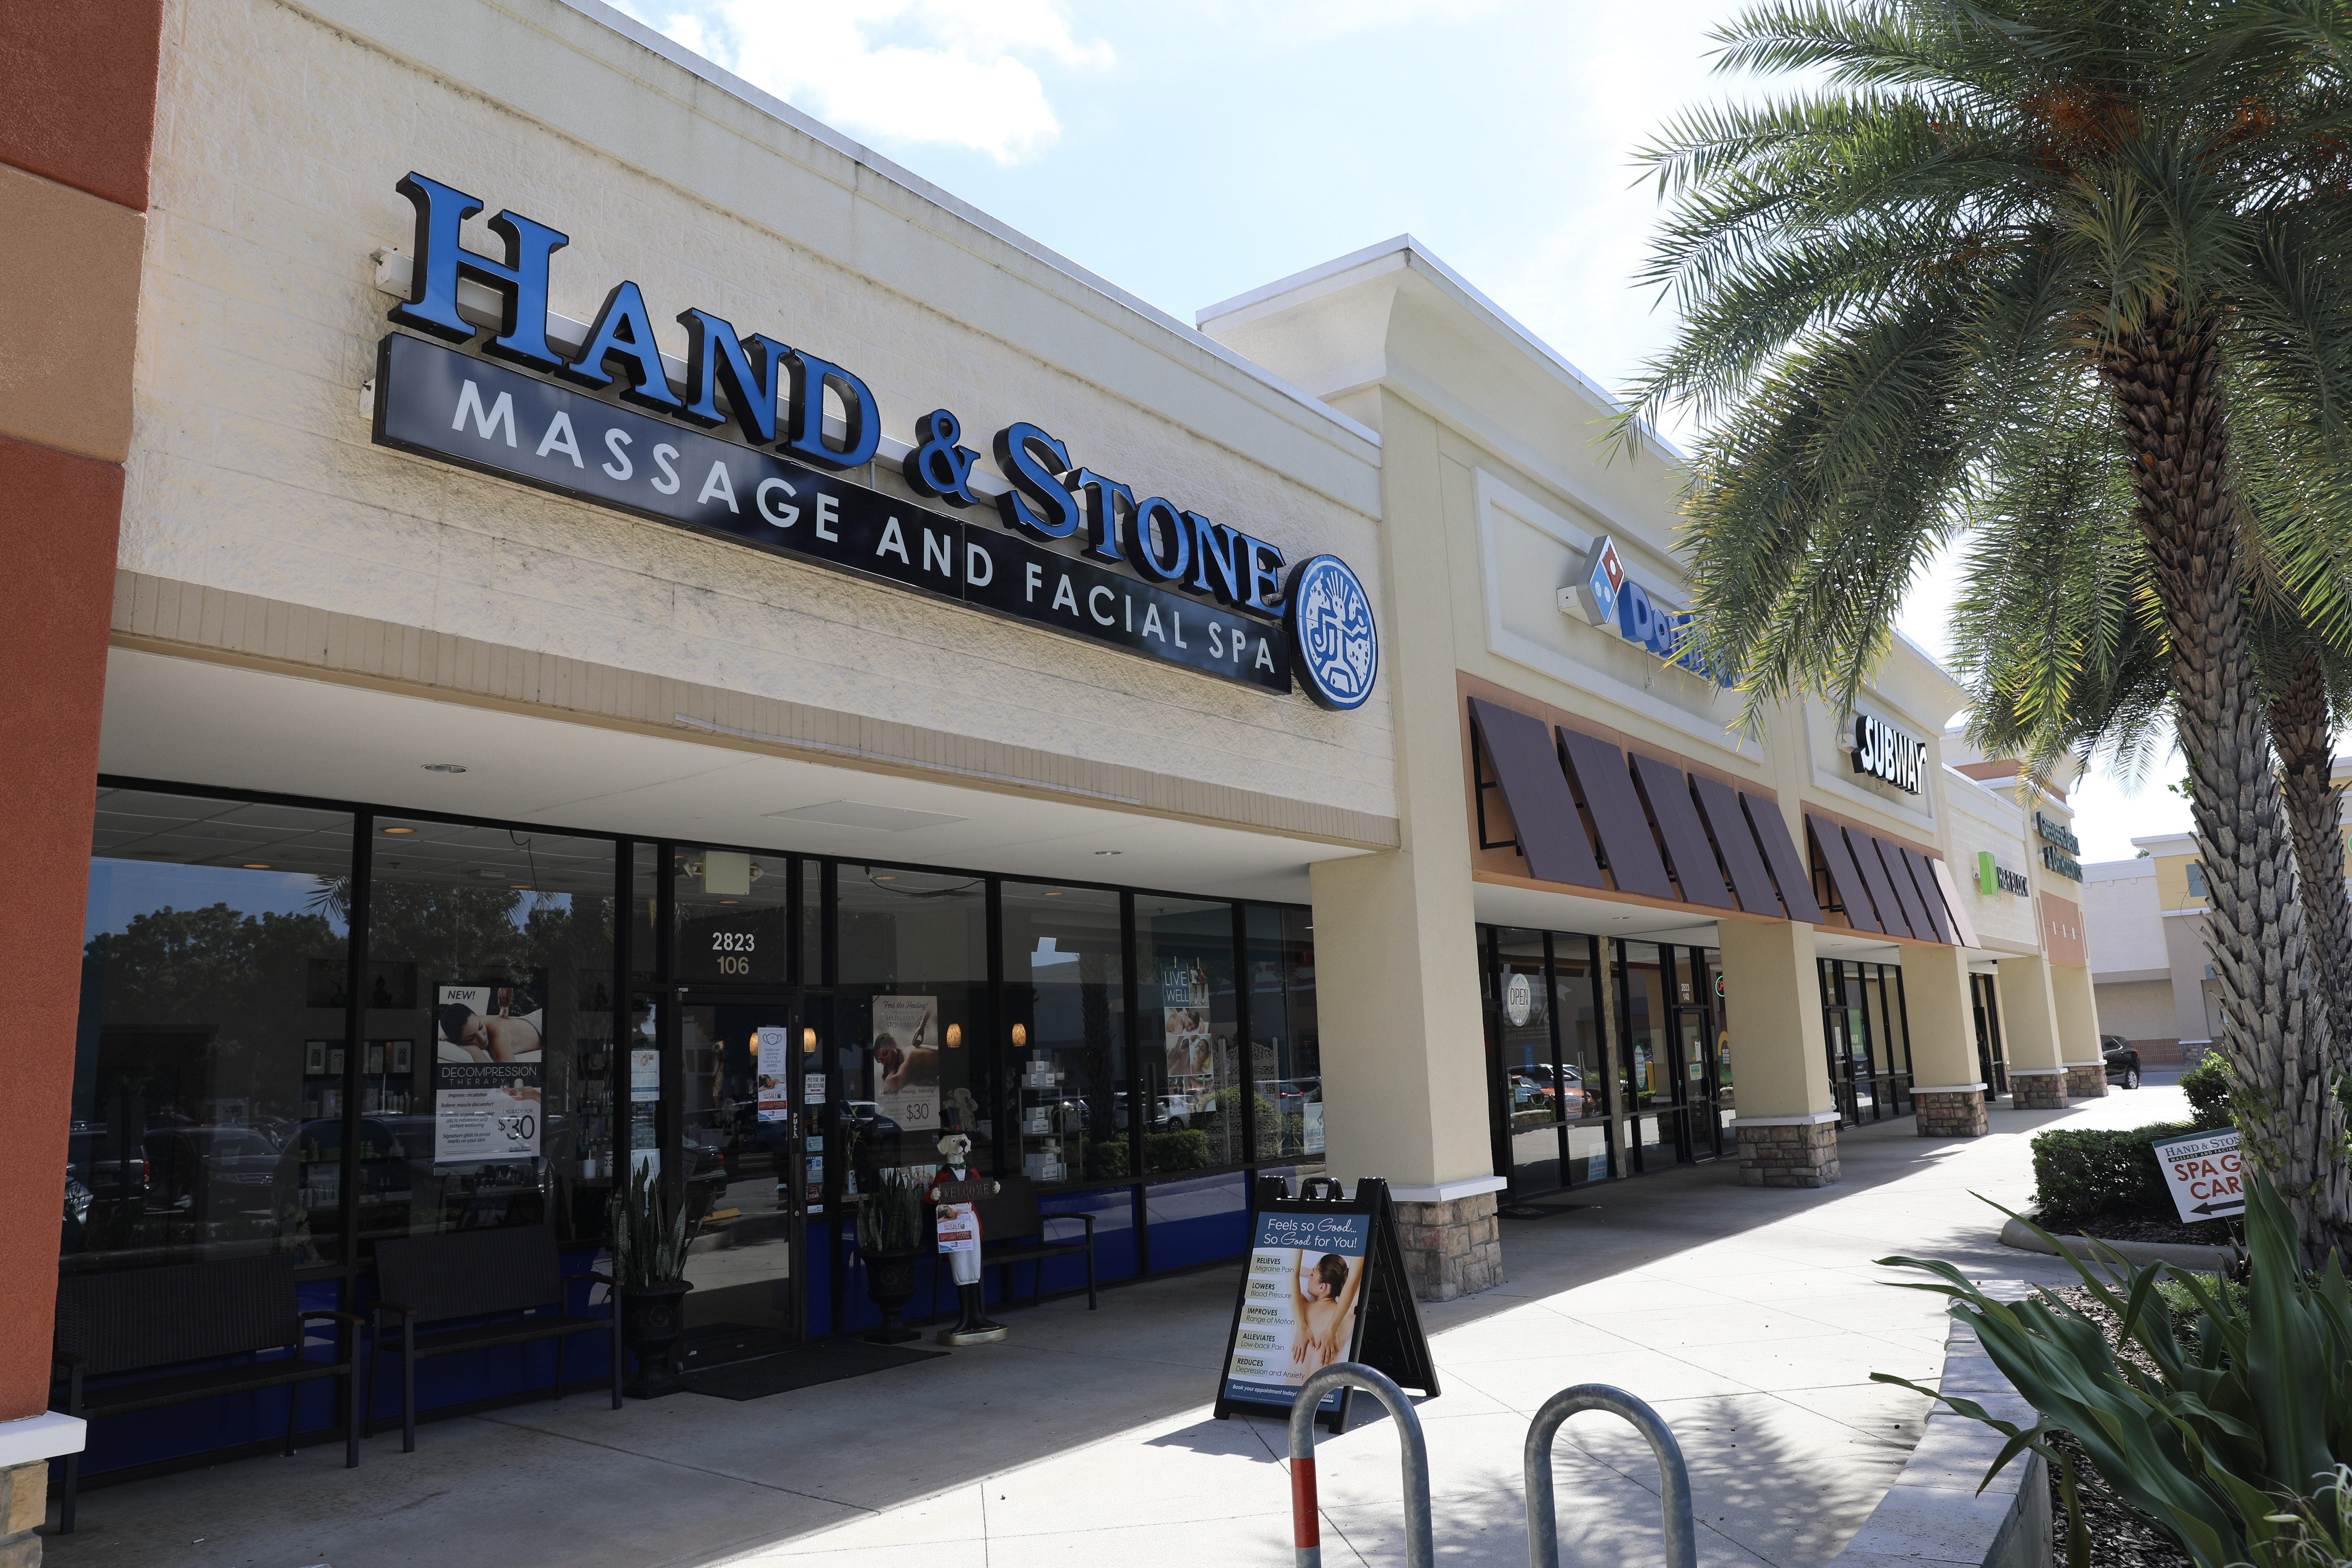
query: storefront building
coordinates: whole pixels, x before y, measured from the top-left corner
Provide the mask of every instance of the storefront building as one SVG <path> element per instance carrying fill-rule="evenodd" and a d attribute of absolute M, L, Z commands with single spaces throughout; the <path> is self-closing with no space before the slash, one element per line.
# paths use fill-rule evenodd
<path fill-rule="evenodd" d="M 1901 1116 L 1929 1135 L 1971 1135 L 2021 1074 L 2063 1094 L 2104 1091 L 2066 1075 L 2072 1056 L 2096 1059 L 2095 1012 L 2062 1013 L 2053 928 L 1977 886 L 1981 847 L 2013 868 L 2026 857 L 2019 805 L 1945 765 L 1962 689 L 1901 637 L 1849 713 L 1791 701 L 1744 731 L 1736 692 L 1675 642 L 1687 603 L 1675 542 L 1677 456 L 1654 437 L 1630 460 L 1594 441 L 1616 411 L 1611 398 L 1407 236 L 1203 310 L 1204 331 L 1380 432 L 1391 603 L 1383 651 L 1400 740 L 1401 850 L 1315 868 L 1322 1028 L 1394 1070 L 1328 1077 L 1335 1128 L 1388 1125 L 1427 1142 L 1432 1186 L 1465 1212 L 1447 1283 L 1483 1287 L 1477 1205 L 1707 1159 L 1736 1158 L 1748 1183 L 1816 1185 L 1837 1180 L 1837 1129 Z M 1487 1113 L 1426 1100 L 1435 1084 L 1483 1079 Z M 1412 979 L 1372 1009 L 1376 974 Z"/>
<path fill-rule="evenodd" d="M 1346 258 L 1181 324 L 591 0 L 226 0 L 121 12 L 42 41 L 33 131 L 0 144 L 14 231 L 81 236 L 26 263 L 49 291 L 5 320 L 13 340 L 73 343 L 71 383 L 0 384 L 11 538 L 31 546 L 7 712 L 33 747 L 5 913 L 32 994 L 7 1147 L 6 1311 L 0 1313 L 0 1468 L 18 1487 L 85 1442 L 84 1479 L 119 1478 L 333 1425 L 325 1383 L 80 1425 L 47 1415 L 53 1283 L 284 1258 L 306 1307 L 358 1313 L 375 1300 L 378 1244 L 478 1232 L 551 1233 L 572 1273 L 604 1256 L 614 1187 L 649 1169 L 691 1216 L 688 1349 L 710 1362 L 870 1326 L 855 1216 L 880 1183 L 931 1173 L 947 1132 L 990 1174 L 1091 1226 L 1106 1282 L 1234 1256 L 1261 1172 L 1385 1177 L 1401 1202 L 1415 1290 L 1443 1300 L 1502 1279 L 1497 1204 L 1718 1158 L 1758 1183 L 1833 1182 L 1838 1127 L 1916 1114 L 1923 1132 L 1979 1131 L 2000 1073 L 2062 1075 L 2083 1019 L 2056 1002 L 2049 931 L 1970 904 L 1961 821 L 2003 823 L 2001 797 L 1958 805 L 1942 730 L 1959 695 L 1932 661 L 1900 643 L 1853 715 L 1790 704 L 1750 737 L 1715 673 L 1676 662 L 1672 454 L 1611 462 L 1590 440 L 1606 397 L 1409 241 Z M 551 1347 L 425 1363 L 418 1404 L 446 1413 L 546 1386 Z M 135 146 L 94 129 L 152 97 Z"/>

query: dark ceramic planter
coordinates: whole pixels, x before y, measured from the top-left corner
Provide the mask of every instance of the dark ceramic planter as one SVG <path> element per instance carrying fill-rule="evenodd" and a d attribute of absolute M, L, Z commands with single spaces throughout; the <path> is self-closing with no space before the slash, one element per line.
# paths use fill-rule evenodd
<path fill-rule="evenodd" d="M 678 1281 L 665 1285 L 625 1288 L 621 1292 L 621 1312 L 624 1341 L 635 1358 L 635 1373 L 625 1384 L 625 1393 L 635 1398 L 655 1398 L 681 1391 L 679 1377 L 683 1365 L 683 1296 L 694 1287 L 689 1282 Z"/>
<path fill-rule="evenodd" d="M 896 1344 L 920 1339 L 920 1334 L 903 1326 L 900 1316 L 916 1290 L 916 1265 L 922 1253 L 915 1248 L 904 1251 L 882 1252 L 861 1251 L 859 1255 L 866 1265 L 868 1296 L 884 1316 L 882 1325 L 860 1337 L 869 1343 Z"/>

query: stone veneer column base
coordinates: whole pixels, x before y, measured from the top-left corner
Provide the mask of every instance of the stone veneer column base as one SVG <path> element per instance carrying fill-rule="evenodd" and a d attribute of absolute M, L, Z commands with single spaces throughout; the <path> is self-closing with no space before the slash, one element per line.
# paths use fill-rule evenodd
<path fill-rule="evenodd" d="M 37 1568 L 42 1558 L 42 1538 L 34 1532 L 46 1518 L 48 1461 L 39 1460 L 0 1469 L 0 1568 Z"/>
<path fill-rule="evenodd" d="M 2013 1070 L 2010 1073 L 2013 1108 L 2021 1110 L 2063 1110 L 2067 1108 L 2066 1088 L 2068 1080 L 2066 1073 L 2057 1071 L 2021 1073 Z"/>
<path fill-rule="evenodd" d="M 1414 1296 L 1421 1300 L 1445 1301 L 1483 1291 L 1505 1282 L 1500 1252 L 1496 1194 L 1486 1193 L 1437 1203 L 1396 1202 L 1395 1206 L 1407 1275 Z"/>
<path fill-rule="evenodd" d="M 1836 1184 L 1842 1178 L 1835 1119 L 1816 1121 L 1759 1124 L 1745 1120 L 1736 1122 L 1740 1184 L 1817 1188 Z"/>
<path fill-rule="evenodd" d="M 2065 1073 L 2065 1092 L 2071 1099 L 2104 1098 L 2109 1091 L 2104 1060 L 2095 1064 L 2069 1064 Z"/>
<path fill-rule="evenodd" d="M 1986 1134 L 1990 1128 L 1983 1085 L 1961 1088 L 1913 1090 L 1917 1132 L 1924 1137 L 1975 1137 Z"/>

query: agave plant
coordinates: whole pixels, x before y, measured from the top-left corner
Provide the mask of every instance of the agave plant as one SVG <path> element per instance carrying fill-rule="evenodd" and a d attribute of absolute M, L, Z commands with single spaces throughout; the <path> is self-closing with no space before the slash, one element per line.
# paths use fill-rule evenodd
<path fill-rule="evenodd" d="M 2088 1563 L 2088 1537 L 2077 1490 L 2085 1481 L 2174 1535 L 2201 1568 L 2274 1568 L 2352 1561 L 2352 1477 L 2339 1458 L 2352 1450 L 2352 1289 L 2334 1254 L 2319 1274 L 2306 1274 L 2294 1216 L 2259 1171 L 2250 1182 L 2246 1227 L 2252 1271 L 2243 1292 L 2226 1292 L 2210 1277 L 2156 1264 L 2134 1268 L 2111 1248 L 2100 1247 L 2097 1269 L 2067 1254 L 2087 1289 L 2118 1319 L 2117 1342 L 2134 1344 L 2156 1371 L 2122 1360 L 2098 1324 L 2047 1290 L 2014 1303 L 1992 1299 L 1948 1262 L 1893 1257 L 1881 1265 L 1926 1271 L 1944 1282 L 1904 1286 L 1940 1293 L 2041 1418 L 2029 1428 L 1993 1416 L 1974 1402 L 1882 1373 L 1872 1379 L 1912 1388 L 2001 1432 L 2008 1440 L 1985 1478 L 1988 1482 L 2021 1452 L 2038 1452 L 2056 1468 L 2068 1515 L 2070 1568 Z M 2185 1342 L 2158 1283 L 2168 1275 L 2195 1304 Z M 2090 1461 L 2087 1478 L 2047 1438 L 2065 1432 Z"/>
<path fill-rule="evenodd" d="M 614 1187 L 610 1214 L 616 1279 L 623 1289 L 641 1289 L 675 1284 L 683 1278 L 687 1251 L 687 1225 L 684 1204 L 669 1195 L 650 1162 L 635 1162 L 626 1183 Z"/>
<path fill-rule="evenodd" d="M 924 1183 L 908 1171 L 894 1168 L 884 1171 L 877 1187 L 860 1206 L 856 1220 L 858 1250 L 873 1256 L 916 1251 L 921 1246 Z"/>

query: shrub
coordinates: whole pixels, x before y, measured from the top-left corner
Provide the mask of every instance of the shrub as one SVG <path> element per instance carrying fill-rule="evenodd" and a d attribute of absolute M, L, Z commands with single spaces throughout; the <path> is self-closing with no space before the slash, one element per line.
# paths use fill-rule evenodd
<path fill-rule="evenodd" d="M 2218 1049 L 2209 1049 L 2198 1066 L 2182 1075 L 2179 1084 L 2191 1103 L 2194 1127 L 2200 1131 L 2226 1129 L 2232 1124 L 2230 1104 L 2231 1081 L 2225 1061 Z"/>
<path fill-rule="evenodd" d="M 2242 1290 L 2158 1264 L 2132 1268 L 2108 1249 L 2094 1267 L 2073 1259 L 2083 1283 L 2117 1321 L 2116 1340 L 2139 1352 L 2125 1361 L 2095 1321 L 2053 1296 L 2011 1302 L 1990 1298 L 1948 1263 L 1889 1257 L 1881 1265 L 1922 1269 L 1944 1282 L 1908 1286 L 1949 1296 L 1952 1316 L 1974 1330 L 1986 1352 L 2040 1417 L 2030 1428 L 1992 1416 L 1975 1403 L 1881 1373 L 1872 1380 L 1910 1387 L 2001 1432 L 2008 1439 L 1987 1479 L 2026 1449 L 2041 1453 L 2057 1470 L 2069 1517 L 2069 1568 L 2087 1564 L 2089 1543 L 2076 1486 L 2084 1480 L 2172 1533 L 2201 1568 L 2290 1568 L 2352 1561 L 2352 1476 L 2337 1457 L 2352 1449 L 2352 1290 L 2334 1254 L 2321 1274 L 2306 1274 L 2296 1223 L 2269 1180 L 2257 1171 L 2249 1181 L 2246 1228 L 2252 1267 Z M 2193 1302 L 2195 1328 L 2186 1343 L 2175 1331 L 2174 1284 Z M 2090 1461 L 2087 1476 L 2044 1438 L 2058 1430 L 2071 1435 Z"/>
<path fill-rule="evenodd" d="M 2161 1123 L 2128 1130 L 2054 1130 L 2037 1134 L 2032 1143 L 2038 1216 L 2043 1225 L 2063 1228 L 2080 1226 L 2099 1214 L 2114 1212 L 2171 1218 L 2176 1213 L 2150 1143 L 2193 1131 L 2187 1125 Z"/>
<path fill-rule="evenodd" d="M 1155 1173 L 1170 1173 L 1206 1169 L 1211 1163 L 1211 1151 L 1207 1133 L 1197 1129 L 1147 1133 L 1144 1140 L 1147 1170 Z"/>

